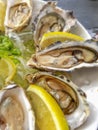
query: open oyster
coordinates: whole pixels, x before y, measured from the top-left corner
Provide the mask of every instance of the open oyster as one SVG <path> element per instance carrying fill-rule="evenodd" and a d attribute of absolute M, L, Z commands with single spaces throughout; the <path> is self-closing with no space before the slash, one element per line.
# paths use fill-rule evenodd
<path fill-rule="evenodd" d="M 36 84 L 42 87 L 53 96 L 60 106 L 63 112 L 66 117 L 71 128 L 73 129 L 78 127 L 85 122 L 85 121 L 89 115 L 89 109 L 88 105 L 86 101 L 85 93 L 79 88 L 63 75 L 60 75 L 60 77 L 54 76 L 48 73 L 44 73 L 40 72 L 42 73 L 37 73 L 34 75 L 27 75 L 27 78 L 30 83 Z"/>
<path fill-rule="evenodd" d="M 30 105 L 28 100 L 22 88 L 19 87 L 15 85 L 9 85 L 8 87 L 3 89 L 4 90 L 0 90 L 0 130 L 6 130 L 4 129 L 9 130 L 35 130 L 35 119 L 34 114 L 31 108 L 31 105 Z"/>
<path fill-rule="evenodd" d="M 26 27 L 30 21 L 32 14 L 32 1 L 30 0 L 7 0 L 7 7 L 5 21 L 6 34 L 7 33 L 11 31 L 17 31 L 17 32 Z"/>
<path fill-rule="evenodd" d="M 68 41 L 58 45 L 54 45 L 54 47 L 51 47 L 44 50 L 40 52 L 38 52 L 32 56 L 30 60 L 29 60 L 27 64 L 32 67 L 39 68 L 37 69 L 52 70 L 65 71 L 69 71 L 74 69 L 76 68 L 80 68 L 85 66 L 86 67 L 97 66 L 98 64 L 98 49 L 97 45 L 93 45 L 96 43 L 90 42 L 92 43 L 84 42 L 78 42 Z"/>
<path fill-rule="evenodd" d="M 71 27 L 75 25 L 76 21 L 76 20 L 73 15 L 73 12 L 68 10 L 66 10 L 66 11 L 57 7 L 55 2 L 47 2 L 42 8 L 40 11 L 40 12 L 34 20 L 35 30 L 34 36 L 35 42 L 37 45 L 40 42 L 41 38 L 42 37 L 44 33 L 48 32 L 61 31 L 69 31 Z"/>

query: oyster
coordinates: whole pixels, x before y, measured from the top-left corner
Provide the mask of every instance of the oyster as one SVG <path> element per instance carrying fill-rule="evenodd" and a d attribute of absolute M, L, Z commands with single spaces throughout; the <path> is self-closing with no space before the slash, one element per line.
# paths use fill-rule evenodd
<path fill-rule="evenodd" d="M 49 70 L 68 71 L 69 71 L 73 70 L 77 68 L 81 68 L 85 66 L 86 67 L 97 66 L 98 64 L 98 48 L 96 44 L 92 42 L 91 43 L 85 42 L 80 42 L 68 41 L 58 45 L 54 45 L 54 47 L 51 47 L 44 50 L 40 52 L 38 52 L 32 56 L 30 60 L 29 60 L 27 64 L 32 67 L 40 69 Z"/>
<path fill-rule="evenodd" d="M 35 117 L 28 100 L 22 88 L 15 85 L 9 85 L 8 87 L 3 89 L 4 90 L 0 90 L 0 130 L 2 129 L 3 130 L 31 130 L 35 130 Z"/>
<path fill-rule="evenodd" d="M 17 32 L 21 30 L 27 26 L 30 21 L 30 20 L 32 16 L 32 1 L 30 0 L 7 0 L 7 8 L 5 20 L 5 27 L 6 33 L 7 33 L 11 31 L 15 31 Z"/>
<path fill-rule="evenodd" d="M 35 43 L 38 44 L 40 41 L 44 33 L 48 32 L 59 31 L 69 31 L 71 27 L 75 25 L 76 21 L 76 20 L 73 15 L 73 12 L 68 10 L 66 10 L 66 11 L 57 7 L 55 2 L 47 2 L 42 8 L 40 11 L 39 15 L 37 15 L 37 16 L 34 20 L 35 29 L 34 34 Z"/>
<path fill-rule="evenodd" d="M 63 112 L 66 117 L 71 128 L 72 129 L 74 129 L 78 127 L 85 122 L 85 121 L 89 115 L 89 107 L 87 103 L 85 93 L 79 88 L 63 75 L 58 76 L 60 77 L 54 76 L 48 73 L 44 73 L 40 72 L 41 73 L 36 73 L 33 75 L 27 75 L 27 78 L 30 83 L 36 84 L 42 87 L 53 96 L 60 106 Z"/>

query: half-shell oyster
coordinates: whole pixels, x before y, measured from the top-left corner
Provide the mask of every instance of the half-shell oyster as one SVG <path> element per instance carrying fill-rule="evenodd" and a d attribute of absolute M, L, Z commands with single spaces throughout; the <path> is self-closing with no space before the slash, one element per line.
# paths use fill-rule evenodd
<path fill-rule="evenodd" d="M 27 98 L 23 89 L 22 88 L 15 85 L 9 85 L 8 87 L 3 89 L 4 90 L 0 90 L 0 130 L 2 129 L 3 130 L 31 130 L 35 130 L 35 117 L 30 104 Z"/>
<path fill-rule="evenodd" d="M 35 30 L 34 36 L 35 42 L 37 45 L 38 43 L 41 39 L 41 37 L 42 37 L 44 33 L 48 32 L 61 31 L 69 31 L 71 27 L 75 25 L 76 21 L 76 20 L 73 15 L 73 12 L 68 10 L 64 11 L 66 10 L 61 9 L 56 6 L 55 2 L 47 2 L 42 8 L 40 11 L 40 12 L 34 20 Z"/>
<path fill-rule="evenodd" d="M 7 7 L 5 21 L 6 34 L 7 33 L 11 31 L 15 31 L 18 32 L 22 29 L 26 27 L 30 21 L 32 14 L 32 1 L 30 0 L 10 0 L 10 1 L 8 0 L 7 3 Z"/>
<path fill-rule="evenodd" d="M 52 95 L 56 100 L 60 106 L 63 112 L 66 117 L 71 128 L 73 129 L 80 126 L 82 124 L 83 124 L 89 115 L 89 108 L 87 103 L 85 99 L 86 99 L 85 94 L 83 91 L 74 84 L 67 78 L 63 75 L 60 75 L 59 77 L 51 75 L 52 74 L 46 73 L 44 73 L 40 72 L 42 73 L 37 73 L 34 75 L 27 75 L 27 78 L 30 83 L 36 84 L 42 87 Z"/>
<path fill-rule="evenodd" d="M 72 70 L 76 68 L 80 68 L 86 66 L 86 67 L 90 67 L 96 65 L 97 67 L 98 63 L 98 49 L 97 45 L 93 45 L 96 43 L 90 42 L 92 43 L 84 42 L 78 42 L 68 41 L 63 43 L 62 43 L 58 45 L 54 45 L 54 47 L 51 47 L 44 50 L 40 52 L 38 52 L 32 56 L 30 60 L 29 60 L 27 64 L 32 67 L 39 68 L 37 69 L 51 70 L 64 71 L 68 71 Z"/>

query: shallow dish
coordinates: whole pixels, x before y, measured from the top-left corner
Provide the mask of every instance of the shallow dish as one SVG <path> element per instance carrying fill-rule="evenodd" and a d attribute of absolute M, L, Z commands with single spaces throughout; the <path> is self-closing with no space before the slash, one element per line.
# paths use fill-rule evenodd
<path fill-rule="evenodd" d="M 89 116 L 87 121 L 79 128 L 76 130 L 97 130 L 98 126 L 98 102 L 97 104 L 98 98 L 98 72 L 97 74 L 98 70 L 98 67 L 94 67 L 90 68 L 84 68 L 77 70 L 76 70 L 71 73 L 71 77 L 72 81 L 84 90 L 87 95 L 87 100 L 89 104 L 91 112 L 90 110 L 90 116 Z"/>
<path fill-rule="evenodd" d="M 87 95 L 87 100 L 89 104 L 91 112 L 90 111 L 90 115 L 87 121 L 79 128 L 76 129 L 79 130 L 97 130 L 98 126 L 98 102 L 97 104 L 98 96 L 98 72 L 97 74 L 98 70 L 98 67 L 92 67 L 90 68 L 86 68 L 78 69 L 74 71 L 70 72 L 70 74 L 72 81 L 84 90 Z M 79 35 L 85 38 L 86 40 L 91 39 L 91 36 L 82 24 L 77 20 L 77 22 L 76 26 L 71 29 L 71 32 L 75 34 Z M 41 0 L 37 0 L 34 2 L 36 6 L 37 1 L 38 2 L 40 3 L 39 5 L 39 9 L 45 2 Z"/>

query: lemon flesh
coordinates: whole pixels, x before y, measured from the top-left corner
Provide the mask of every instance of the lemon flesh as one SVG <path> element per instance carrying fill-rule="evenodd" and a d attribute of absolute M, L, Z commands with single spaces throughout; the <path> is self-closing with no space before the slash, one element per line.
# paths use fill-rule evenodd
<path fill-rule="evenodd" d="M 71 33 L 65 32 L 47 32 L 49 33 L 45 33 L 42 38 L 39 44 L 40 44 L 41 49 L 43 49 L 54 43 L 59 42 L 57 41 L 63 42 L 67 40 L 79 41 L 83 41 L 85 40 L 81 37 L 77 35 Z"/>
<path fill-rule="evenodd" d="M 37 122 L 38 130 L 69 130 L 68 125 L 63 113 L 57 103 L 53 98 L 51 95 L 49 95 L 47 91 L 40 87 L 35 85 L 31 85 L 28 89 L 27 92 L 28 90 L 28 97 L 29 97 L 33 108 L 35 113 L 36 121 Z"/>
<path fill-rule="evenodd" d="M 14 76 L 16 71 L 16 67 L 12 60 L 9 58 L 0 58 L 0 78 L 1 78 L 6 82 L 4 83 L 8 83 Z"/>
<path fill-rule="evenodd" d="M 0 31 L 4 31 L 4 22 L 6 9 L 6 6 L 3 0 L 0 0 Z"/>

